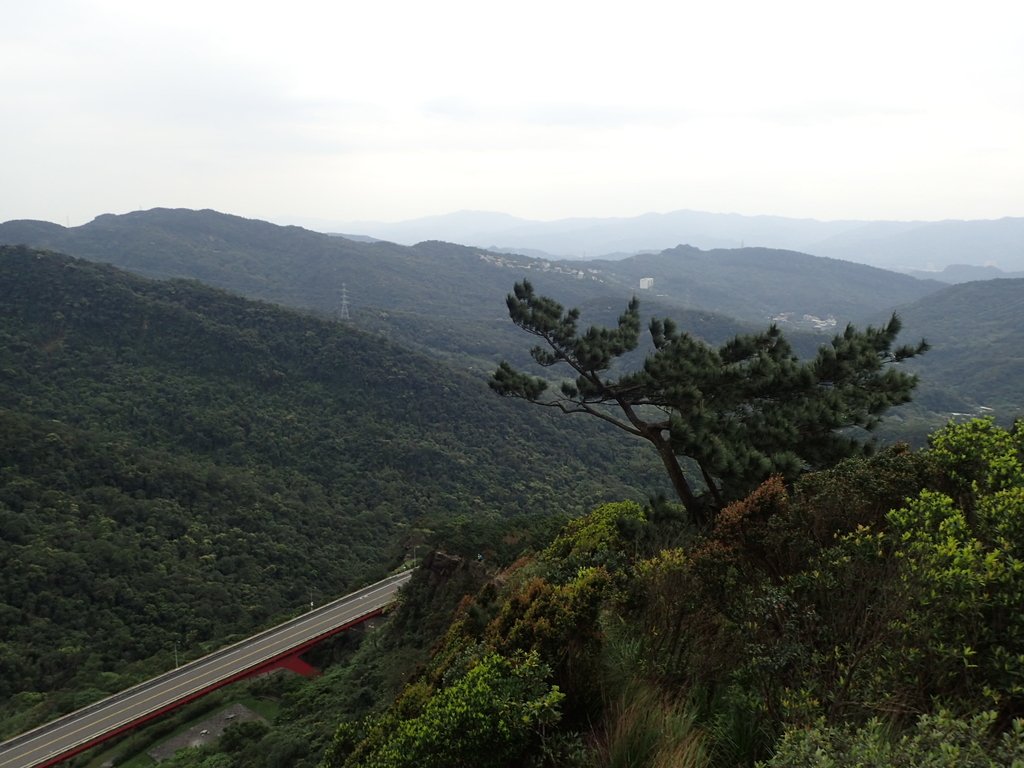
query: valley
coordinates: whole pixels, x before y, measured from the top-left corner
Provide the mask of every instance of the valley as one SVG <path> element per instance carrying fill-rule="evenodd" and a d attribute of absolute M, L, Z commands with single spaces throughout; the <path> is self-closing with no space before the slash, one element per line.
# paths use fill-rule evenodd
<path fill-rule="evenodd" d="M 640 590 L 639 575 L 671 550 L 727 534 L 690 531 L 658 496 L 671 494 L 651 448 L 591 419 L 565 417 L 492 395 L 486 378 L 502 360 L 541 374 L 505 310 L 505 296 L 518 279 L 580 310 L 583 324 L 612 325 L 634 295 L 644 317 L 670 318 L 702 344 L 718 345 L 776 323 L 804 359 L 849 323 L 883 325 L 895 310 L 903 321 L 902 342 L 928 338 L 930 351 L 901 365 L 920 378 L 912 403 L 894 410 L 877 431 L 883 445 L 904 440 L 917 447 L 953 416 L 989 415 L 1006 425 L 1024 408 L 1017 316 L 1024 303 L 1024 280 L 1005 279 L 950 285 L 844 261 L 767 248 L 702 250 L 688 245 L 614 260 L 554 260 L 433 241 L 408 246 L 343 238 L 206 211 L 156 210 L 99 219 L 77 229 L 26 221 L 1 223 L 0 280 L 0 560 L 1 736 L 7 737 L 166 669 L 177 656 L 194 657 L 351 587 L 426 555 L 425 567 L 381 632 L 324 650 L 336 663 L 319 681 L 266 683 L 283 712 L 251 738 L 288 746 L 294 766 L 357 765 L 361 755 L 388 748 L 374 717 L 402 732 L 388 702 L 420 673 L 426 717 L 457 662 L 437 656 L 439 647 L 470 657 L 498 681 L 522 677 L 546 707 L 560 700 L 546 679 L 571 697 L 560 712 L 569 734 L 589 717 L 610 718 L 579 703 L 594 692 L 544 644 L 567 644 L 581 663 L 593 664 L 610 616 L 654 633 L 653 591 L 632 611 L 605 589 L 613 581 Z M 540 575 L 532 598 L 543 612 L 563 603 L 576 630 L 568 634 L 556 616 L 514 619 L 522 563 Z M 594 542 L 558 545 L 590 511 L 622 502 Z M 932 482 L 917 463 L 882 493 L 886 510 Z M 168 765 L 214 765 L 226 755 L 214 743 L 169 759 Z M 639 369 L 653 349 L 646 331 L 610 373 Z M 690 662 L 661 646 L 648 650 L 679 674 Z M 888 448 L 873 472 L 888 473 L 902 448 Z M 808 504 L 817 472 L 797 486 L 800 504 Z M 881 524 L 874 501 L 851 517 Z M 361 723 L 351 739 L 334 733 L 336 722 Z M 237 743 L 237 760 L 256 760 L 257 749 Z M 488 647 L 512 656 L 476 656 L 470 647 Z M 309 708 L 310 697 L 326 702 L 326 718 Z M 742 567 L 760 568 L 752 543 Z M 815 496 L 813 517 L 833 501 Z M 344 292 L 351 316 L 337 317 Z M 604 608 L 589 614 L 577 598 Z"/>

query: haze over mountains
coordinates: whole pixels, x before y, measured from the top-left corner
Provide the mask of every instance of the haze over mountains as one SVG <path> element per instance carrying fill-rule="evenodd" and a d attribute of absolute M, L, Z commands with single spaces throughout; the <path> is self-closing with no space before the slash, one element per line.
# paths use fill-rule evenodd
<path fill-rule="evenodd" d="M 914 365 L 924 379 L 915 402 L 938 419 L 983 406 L 1024 407 L 1012 383 L 1024 376 L 1023 360 L 979 343 L 1009 344 L 1018 326 L 1012 311 L 982 324 L 975 308 L 980 304 L 1014 307 L 1024 290 L 1024 280 L 991 281 L 955 287 L 856 263 L 783 250 L 756 247 L 705 250 L 687 245 L 613 260 L 548 260 L 435 241 L 405 247 L 388 242 L 365 242 L 208 211 L 156 209 L 123 215 L 104 215 L 81 227 L 67 228 L 46 222 L 16 221 L 0 224 L 0 243 L 22 243 L 114 265 L 152 277 L 186 277 L 248 296 L 333 316 L 339 311 L 343 286 L 347 289 L 354 324 L 482 374 L 504 357 L 518 365 L 527 364 L 529 343 L 508 319 L 503 299 L 515 281 L 528 277 L 540 292 L 583 310 L 583 323 L 611 324 L 633 294 L 640 297 L 644 315 L 670 316 L 691 333 L 713 344 L 776 321 L 804 355 L 849 321 L 859 325 L 882 322 L 896 309 L 904 316 L 906 339 L 927 337 L 935 349 Z M 963 376 L 962 360 L 971 358 L 979 375 Z M 640 348 L 624 362 L 638 365 L 646 351 Z"/>
<path fill-rule="evenodd" d="M 339 311 L 343 287 L 360 326 L 388 334 L 403 343 L 458 360 L 461 365 L 489 370 L 504 356 L 522 364 L 528 360 L 520 332 L 508 321 L 504 300 L 514 281 L 528 277 L 538 290 L 585 311 L 584 322 L 612 323 L 632 295 L 639 294 L 647 312 L 675 318 L 694 334 L 716 344 L 738 333 L 766 325 L 773 318 L 789 331 L 834 329 L 848 322 L 864 323 L 942 288 L 942 283 L 922 281 L 863 265 L 817 258 L 795 252 L 754 248 L 705 252 L 689 247 L 609 261 L 553 261 L 434 241 L 408 247 L 386 242 L 361 242 L 209 211 L 156 209 L 117 216 L 104 215 L 81 227 L 66 228 L 46 222 L 16 221 L 0 224 L 0 243 L 25 244 L 118 266 L 146 276 L 191 278 L 247 296 L 332 315 Z M 820 340 L 810 336 L 802 347 L 809 352 Z"/>
<path fill-rule="evenodd" d="M 616 305 L 642 289 L 646 303 L 719 313 L 760 324 L 777 314 L 833 314 L 841 321 L 861 321 L 942 288 L 942 283 L 922 281 L 867 266 L 778 249 L 759 248 L 702 250 L 674 243 L 672 249 L 613 260 L 555 261 L 512 254 L 495 254 L 477 247 L 428 240 L 407 248 L 388 242 L 364 242 L 207 211 L 156 209 L 122 215 L 104 215 L 83 226 L 68 228 L 46 222 L 13 221 L 0 224 L 0 243 L 25 244 L 112 264 L 152 277 L 186 277 L 259 298 L 326 312 L 337 311 L 344 282 L 356 306 L 421 315 L 424 319 L 446 315 L 486 322 L 490 317 L 505 320 L 504 297 L 514 280 L 527 274 L 541 290 L 551 292 L 566 303 L 588 303 L 616 296 Z M 654 278 L 643 291 L 642 278 Z"/>
<path fill-rule="evenodd" d="M 366 235 L 403 244 L 435 239 L 562 258 L 608 258 L 651 250 L 657 251 L 683 244 L 708 249 L 754 246 L 792 250 L 892 269 L 940 271 L 950 265 L 993 266 L 1008 272 L 1024 270 L 1024 218 L 958 221 L 822 221 L 771 216 L 750 216 L 682 210 L 665 213 L 650 213 L 628 218 L 578 218 L 549 221 L 526 220 L 500 213 L 466 211 L 393 223 L 371 222 L 348 222 L 333 224 L 333 231 Z"/>

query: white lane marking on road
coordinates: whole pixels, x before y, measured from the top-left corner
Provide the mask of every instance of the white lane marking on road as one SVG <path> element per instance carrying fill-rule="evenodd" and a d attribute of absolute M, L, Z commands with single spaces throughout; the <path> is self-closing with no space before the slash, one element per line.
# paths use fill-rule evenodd
<path fill-rule="evenodd" d="M 231 651 L 223 657 L 213 660 L 223 662 L 207 669 L 202 658 L 176 670 L 179 674 L 164 683 L 185 679 L 168 689 L 162 683 L 147 697 L 140 699 L 141 691 L 111 704 L 116 708 L 70 731 L 65 730 L 72 722 L 58 725 L 48 740 L 28 749 L 29 745 L 48 735 L 42 733 L 20 745 L 21 756 L 47 747 L 59 740 L 66 739 L 88 729 L 93 733 L 89 736 L 50 752 L 36 760 L 43 761 L 62 751 L 72 749 L 96 735 L 101 735 L 143 717 L 162 706 L 199 691 L 239 672 L 266 661 L 300 643 L 296 642 L 282 645 L 284 638 L 302 637 L 302 641 L 313 639 L 327 629 L 360 617 L 364 613 L 357 611 L 348 615 L 349 603 L 389 589 L 394 591 L 411 576 L 411 571 L 391 577 L 363 594 L 340 599 L 323 607 L 315 616 L 310 616 L 278 633 L 270 629 L 262 636 L 258 635 L 251 644 Z M 138 712 L 137 708 L 156 698 L 166 697 L 175 690 L 186 687 L 191 683 L 199 683 L 190 689 L 172 697 L 166 698 L 160 705 Z M 101 724 L 120 716 L 130 709 L 137 711 L 129 717 L 97 731 Z M 243 660 L 260 654 L 264 655 L 248 664 L 236 666 Z M 0 761 L 0 766 L 10 765 L 19 755 L 12 755 L 10 759 Z M 209 679 L 210 675 L 232 666 L 228 674 L 221 674 Z M 70 721 L 76 720 L 76 713 L 70 713 L 66 718 Z M 238 655 L 241 650 L 249 652 Z M 308 633 L 315 628 L 316 632 Z"/>

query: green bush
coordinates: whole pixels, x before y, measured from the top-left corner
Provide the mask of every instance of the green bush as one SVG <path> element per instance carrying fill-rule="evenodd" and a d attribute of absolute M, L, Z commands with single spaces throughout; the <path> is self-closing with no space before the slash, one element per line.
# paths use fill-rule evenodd
<path fill-rule="evenodd" d="M 933 715 L 923 715 L 906 732 L 894 734 L 889 726 L 876 718 L 861 727 L 829 726 L 821 722 L 816 727 L 788 731 L 782 738 L 772 759 L 758 765 L 765 768 L 1024 768 L 1024 722 L 1016 719 L 1008 731 L 997 735 L 991 733 L 996 716 L 992 711 L 978 714 L 968 719 L 955 718 L 949 712 L 942 711 Z"/>

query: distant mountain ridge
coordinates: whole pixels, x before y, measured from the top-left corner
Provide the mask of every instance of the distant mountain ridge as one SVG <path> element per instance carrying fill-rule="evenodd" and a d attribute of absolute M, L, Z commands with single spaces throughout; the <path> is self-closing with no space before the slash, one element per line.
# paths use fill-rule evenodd
<path fill-rule="evenodd" d="M 907 273 L 919 279 L 937 280 L 943 282 L 952 284 L 985 280 L 1012 278 L 1024 278 L 1024 271 L 1014 272 L 1008 272 L 991 265 L 982 266 L 959 264 L 950 264 L 940 271 L 911 270 Z"/>
<path fill-rule="evenodd" d="M 834 316 L 840 324 L 851 320 L 859 322 L 873 315 L 862 312 L 869 303 L 890 309 L 917 300 L 942 288 L 941 284 L 857 263 L 813 256 L 795 251 L 763 248 L 723 249 L 702 250 L 691 246 L 679 246 L 656 253 L 647 253 L 609 262 L 585 262 L 636 286 L 645 277 L 654 279 L 650 289 L 639 294 L 668 295 L 679 303 L 706 307 L 752 323 L 765 324 L 774 320 L 781 325 L 799 324 L 804 314 L 823 317 Z M 780 318 L 784 313 L 796 316 L 788 320 Z"/>
<path fill-rule="evenodd" d="M 700 250 L 688 245 L 618 260 L 554 261 L 435 241 L 405 247 L 388 242 L 365 242 L 208 211 L 156 209 L 117 216 L 103 215 L 88 224 L 70 229 L 42 222 L 16 221 L 0 224 L 0 243 L 26 244 L 112 264 L 152 277 L 187 277 L 254 297 L 325 312 L 336 310 L 344 283 L 357 304 L 392 312 L 409 312 L 425 317 L 470 317 L 481 323 L 499 319 L 507 326 L 503 299 L 514 281 L 528 276 L 538 288 L 574 305 L 613 299 L 618 306 L 639 290 L 642 277 L 656 278 L 651 290 L 641 294 L 654 304 L 730 315 L 760 325 L 778 312 L 834 314 L 841 320 L 858 320 L 916 299 L 943 286 L 857 264 L 814 257 L 796 252 L 761 248 Z"/>
<path fill-rule="evenodd" d="M 341 226 L 350 231 L 407 244 L 430 238 L 504 250 L 526 249 L 560 258 L 599 258 L 616 252 L 633 253 L 646 250 L 662 250 L 684 244 L 706 249 L 752 246 L 792 250 L 898 270 L 938 270 L 950 264 L 995 265 L 1007 271 L 1024 270 L 1024 217 L 966 221 L 873 221 L 847 220 L 827 221 L 682 210 L 665 213 L 650 213 L 628 218 L 574 218 L 551 221 L 532 221 L 495 213 L 466 211 L 393 223 L 348 222 Z"/>
<path fill-rule="evenodd" d="M 973 328 L 976 314 L 971 302 L 957 302 L 946 285 L 847 261 L 817 257 L 789 250 L 757 248 L 703 250 L 687 245 L 612 261 L 551 261 L 433 241 L 409 247 L 386 242 L 369 243 L 207 211 L 157 209 L 120 216 L 106 216 L 72 229 L 42 222 L 0 223 L 0 243 L 26 242 L 153 276 L 191 278 L 245 295 L 331 315 L 338 310 L 342 285 L 347 285 L 356 327 L 414 347 L 461 368 L 487 372 L 503 357 L 520 366 L 528 363 L 529 340 L 509 321 L 503 300 L 515 281 L 528 278 L 540 292 L 582 310 L 581 323 L 612 324 L 633 294 L 639 296 L 644 316 L 673 317 L 681 327 L 714 344 L 777 321 L 803 355 L 851 320 L 860 326 L 883 321 L 895 310 L 906 314 L 907 340 L 926 336 L 936 347 L 916 365 L 924 377 L 920 402 L 941 415 L 997 401 L 1011 405 L 1024 401 L 1012 358 L 1002 360 L 996 347 L 968 350 L 979 373 L 988 354 L 986 382 L 956 373 L 955 357 L 941 351 L 949 344 L 944 328 Z M 972 300 L 979 303 L 1017 301 L 1004 292 L 1013 279 L 978 283 Z M 1005 314 L 1000 321 L 1008 327 L 992 337 L 1001 345 L 1011 345 L 1015 319 Z M 919 322 L 928 312 L 934 295 L 942 323 Z M 639 348 L 626 362 L 641 363 L 645 350 Z"/>

